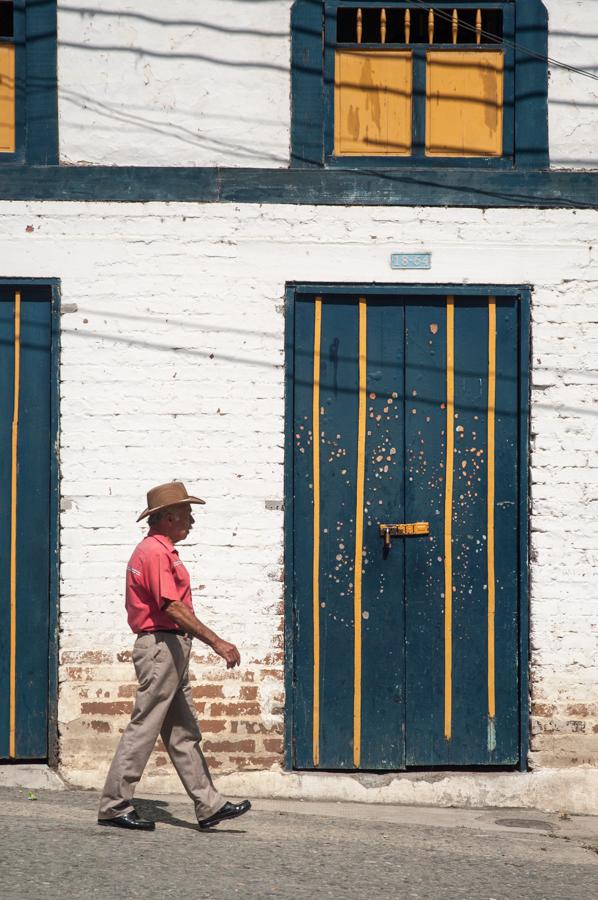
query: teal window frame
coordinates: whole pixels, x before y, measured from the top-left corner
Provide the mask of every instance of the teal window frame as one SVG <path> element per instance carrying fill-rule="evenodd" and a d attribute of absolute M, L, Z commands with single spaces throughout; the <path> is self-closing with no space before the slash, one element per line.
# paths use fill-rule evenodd
<path fill-rule="evenodd" d="M 13 37 L 0 38 L 2 44 L 8 43 L 15 46 L 15 152 L 0 152 L 0 165 L 52 165 L 58 163 L 58 128 L 56 62 L 57 29 L 56 24 L 56 0 L 13 0 Z"/>
<path fill-rule="evenodd" d="M 425 126 L 424 117 L 425 97 L 416 96 L 413 106 L 414 153 L 408 157 L 348 156 L 335 157 L 333 153 L 334 105 L 334 53 L 336 45 L 336 9 L 340 6 L 369 8 L 369 0 L 326 0 L 295 0 L 292 12 L 291 87 L 291 166 L 299 168 L 321 167 L 353 169 L 460 168 L 494 169 L 547 168 L 549 163 L 547 87 L 548 83 L 547 50 L 547 14 L 541 0 L 498 0 L 487 2 L 463 0 L 457 5 L 462 7 L 502 9 L 505 58 L 505 118 L 502 156 L 489 158 L 426 157 L 423 148 Z M 409 45 L 414 54 L 414 93 L 425 93 L 425 55 L 428 45 Z M 428 2 L 421 7 L 451 10 L 456 4 Z M 388 3 L 386 7 L 407 6 L 404 0 Z M 383 6 L 382 0 L 377 0 L 372 6 Z"/>

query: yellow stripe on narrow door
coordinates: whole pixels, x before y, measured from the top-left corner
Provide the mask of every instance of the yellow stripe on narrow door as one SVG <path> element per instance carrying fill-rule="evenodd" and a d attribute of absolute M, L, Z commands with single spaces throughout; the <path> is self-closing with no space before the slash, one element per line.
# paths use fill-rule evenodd
<path fill-rule="evenodd" d="M 320 605 L 319 592 L 320 560 L 320 367 L 322 298 L 316 296 L 314 310 L 313 388 L 312 407 L 312 443 L 313 465 L 313 564 L 312 577 L 313 619 L 313 686 L 312 747 L 314 767 L 319 765 L 320 696 Z"/>
<path fill-rule="evenodd" d="M 353 726 L 353 753 L 354 765 L 357 769 L 360 764 L 361 742 L 362 671 L 362 594 L 363 548 L 364 492 L 365 468 L 366 397 L 367 345 L 367 307 L 365 298 L 359 297 L 358 375 L 359 379 L 358 394 L 358 430 L 357 453 L 356 492 L 354 580 L 354 703 Z"/>
<path fill-rule="evenodd" d="M 444 646 L 445 654 L 444 677 L 444 735 L 447 740 L 451 740 L 452 732 L 452 593 L 453 589 L 452 566 L 452 512 L 453 490 L 454 440 L 454 298 L 450 295 L 447 299 L 446 314 L 446 446 L 445 479 L 444 532 Z"/>
<path fill-rule="evenodd" d="M 20 341 L 21 319 L 21 294 L 17 290 L 15 294 L 14 317 L 14 380 L 11 461 L 11 523 L 10 546 L 10 663 L 9 670 L 10 692 L 9 715 L 9 758 L 16 758 L 16 592 L 17 580 L 16 561 L 17 539 L 17 485 L 18 463 L 18 439 L 20 388 Z"/>
<path fill-rule="evenodd" d="M 487 566 L 488 614 L 488 715 L 492 721 L 495 717 L 495 523 L 494 516 L 495 494 L 495 405 L 496 383 L 496 299 L 490 296 L 488 308 L 488 397 L 487 426 Z"/>

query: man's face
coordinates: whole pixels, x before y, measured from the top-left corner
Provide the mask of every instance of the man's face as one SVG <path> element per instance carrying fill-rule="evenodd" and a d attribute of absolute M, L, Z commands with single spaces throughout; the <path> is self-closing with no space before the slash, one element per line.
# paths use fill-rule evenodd
<path fill-rule="evenodd" d="M 167 516 L 169 528 L 168 536 L 174 544 L 185 539 L 192 528 L 194 521 L 190 504 L 186 504 L 179 507 L 175 507 Z"/>

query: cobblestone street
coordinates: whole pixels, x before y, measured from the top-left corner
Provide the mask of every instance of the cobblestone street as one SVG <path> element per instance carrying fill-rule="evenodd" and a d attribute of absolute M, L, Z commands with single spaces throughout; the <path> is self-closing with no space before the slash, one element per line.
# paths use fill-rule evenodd
<path fill-rule="evenodd" d="M 397 898 L 412 900 L 598 900 L 598 831 L 591 817 L 564 818 L 531 810 L 464 810 L 287 801 L 257 800 L 250 815 L 205 834 L 195 829 L 191 803 L 179 796 L 137 800 L 138 811 L 158 821 L 156 832 L 135 834 L 96 825 L 97 796 L 94 792 L 25 790 L 0 788 L 0 895 L 7 900 L 88 900 L 92 898 L 165 898 L 213 900 L 234 897 L 271 898 Z"/>

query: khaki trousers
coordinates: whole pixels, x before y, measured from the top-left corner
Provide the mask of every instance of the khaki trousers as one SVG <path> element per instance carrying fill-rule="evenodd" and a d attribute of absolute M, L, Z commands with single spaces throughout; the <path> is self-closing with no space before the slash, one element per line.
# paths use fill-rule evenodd
<path fill-rule="evenodd" d="M 167 632 L 158 632 L 138 636 L 133 649 L 133 660 L 139 684 L 131 719 L 122 736 L 107 776 L 100 803 L 99 819 L 109 819 L 133 811 L 132 798 L 159 734 L 188 795 L 194 802 L 198 821 L 206 818 L 221 808 L 226 801 L 214 787 L 207 765 L 200 747 L 201 735 L 193 706 L 188 675 L 191 639 L 185 636 Z"/>

